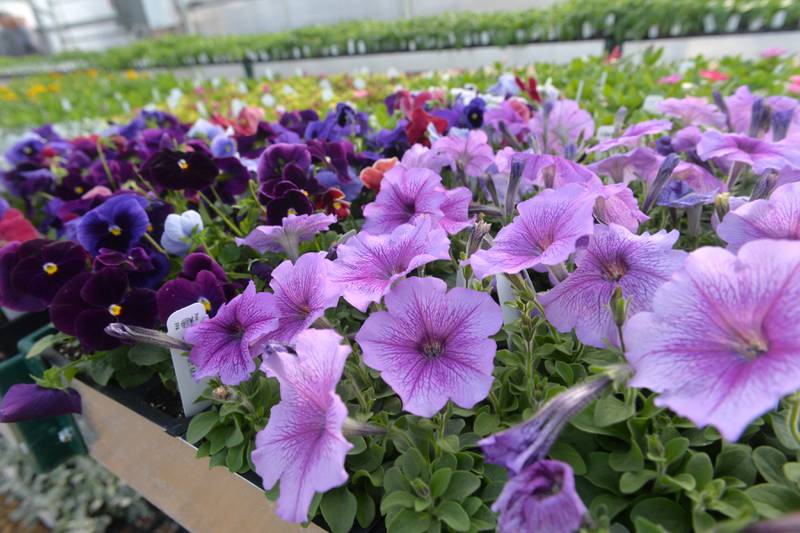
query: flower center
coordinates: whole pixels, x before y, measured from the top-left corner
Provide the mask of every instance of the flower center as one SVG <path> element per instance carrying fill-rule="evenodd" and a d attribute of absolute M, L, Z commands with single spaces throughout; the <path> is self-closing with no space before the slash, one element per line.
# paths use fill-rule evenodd
<path fill-rule="evenodd" d="M 108 307 L 108 311 L 112 316 L 119 317 L 122 312 L 122 307 L 117 304 L 113 304 Z"/>
<path fill-rule="evenodd" d="M 23 149 L 23 153 L 27 155 L 31 155 L 33 151 L 33 149 L 29 146 L 25 146 Z"/>
<path fill-rule="evenodd" d="M 603 272 L 603 276 L 606 280 L 615 282 L 620 280 L 628 271 L 628 266 L 624 260 L 618 258 L 616 259 L 604 264 L 602 268 Z"/>
<path fill-rule="evenodd" d="M 204 297 L 200 297 L 197 301 L 203 305 L 207 313 L 211 311 L 211 303 L 208 299 Z"/>
<path fill-rule="evenodd" d="M 754 335 L 752 336 L 743 336 L 737 344 L 736 342 L 735 350 L 744 357 L 751 361 L 768 352 L 769 348 L 767 341 L 761 335 Z"/>
<path fill-rule="evenodd" d="M 115 224 L 112 224 L 109 228 L 109 233 L 110 233 L 114 236 L 120 236 L 122 233 L 122 228 Z"/>
<path fill-rule="evenodd" d="M 74 191 L 78 194 L 82 194 L 85 192 L 84 187 L 80 186 L 76 186 L 74 189 Z"/>
<path fill-rule="evenodd" d="M 287 215 L 297 215 L 297 211 L 293 208 L 291 208 L 287 210 Z"/>
<path fill-rule="evenodd" d="M 146 229 L 147 233 L 152 233 L 154 229 L 153 225 L 149 223 Z"/>
<path fill-rule="evenodd" d="M 333 208 L 336 210 L 338 210 L 342 208 L 342 204 L 339 202 L 334 202 L 333 204 Z"/>
<path fill-rule="evenodd" d="M 420 351 L 429 359 L 432 359 L 441 356 L 444 351 L 444 347 L 441 341 L 434 339 L 428 339 L 423 342 L 420 347 Z"/>
<path fill-rule="evenodd" d="M 58 265 L 55 265 L 57 264 L 50 262 L 46 262 L 42 267 L 43 271 L 47 274 L 51 276 L 57 273 L 58 271 Z"/>
<path fill-rule="evenodd" d="M 186 170 L 190 167 L 189 166 L 188 162 L 184 159 L 179 159 L 181 160 L 178 160 L 177 164 L 180 169 L 185 171 Z"/>

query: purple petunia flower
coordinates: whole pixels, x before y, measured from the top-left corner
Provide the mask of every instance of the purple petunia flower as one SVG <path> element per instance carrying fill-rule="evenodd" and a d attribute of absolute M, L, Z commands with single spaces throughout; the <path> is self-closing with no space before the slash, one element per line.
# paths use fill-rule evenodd
<path fill-rule="evenodd" d="M 697 146 L 698 156 L 704 161 L 714 159 L 728 165 L 738 162 L 750 165 L 755 173 L 760 174 L 769 169 L 779 170 L 788 165 L 800 166 L 800 150 L 786 144 L 766 142 L 746 135 L 732 134 L 723 134 L 717 131 L 706 131 Z"/>
<path fill-rule="evenodd" d="M 138 242 L 146 232 L 149 224 L 149 219 L 143 205 L 142 199 L 135 194 L 120 194 L 109 198 L 101 204 L 85 214 L 80 220 L 77 229 L 77 238 L 81 245 L 94 256 L 98 254 L 101 248 L 106 248 L 123 252 L 128 252 L 132 246 Z"/>
<path fill-rule="evenodd" d="M 5 423 L 20 422 L 70 414 L 82 414 L 82 405 L 79 393 L 73 389 L 62 390 L 58 389 L 44 388 L 36 384 L 28 383 L 18 383 L 11 386 L 3 396 L 0 402 L 0 422 Z"/>
<path fill-rule="evenodd" d="M 255 229 L 245 238 L 237 238 L 236 242 L 239 246 L 246 245 L 263 254 L 267 252 L 285 253 L 290 259 L 295 260 L 299 253 L 299 243 L 313 238 L 317 233 L 328 229 L 330 225 L 336 222 L 336 216 L 317 213 L 310 215 L 291 215 L 284 217 L 280 226 L 259 226 Z"/>
<path fill-rule="evenodd" d="M 624 335 L 628 350 L 626 355 L 635 373 L 629 385 L 650 389 L 660 394 L 655 404 L 668 407 L 699 426 L 712 425 L 728 440 L 736 441 L 751 421 L 776 406 L 780 398 L 800 388 L 800 365 L 796 356 L 800 340 L 800 308 L 796 303 L 800 297 L 800 242 L 789 241 L 759 240 L 744 244 L 736 255 L 722 248 L 704 247 L 690 253 L 680 270 L 656 292 L 651 312 L 637 313 L 625 324 Z"/>
<path fill-rule="evenodd" d="M 127 273 L 119 268 L 108 267 L 94 273 L 82 273 L 75 276 L 57 292 L 50 307 L 50 317 L 55 327 L 61 332 L 77 337 L 84 349 L 89 351 L 110 350 L 120 345 L 119 341 L 105 333 L 105 327 L 112 322 L 116 322 L 150 328 L 154 326 L 156 321 L 156 292 L 142 288 L 130 288 Z"/>
<path fill-rule="evenodd" d="M 522 175 L 523 181 L 529 185 L 536 185 L 543 188 L 559 188 L 570 183 L 586 183 L 598 179 L 597 175 L 590 169 L 563 157 L 544 154 L 530 154 L 524 153 L 516 156 L 525 161 Z"/>
<path fill-rule="evenodd" d="M 594 210 L 595 217 L 600 221 L 606 224 L 617 224 L 633 232 L 637 231 L 640 223 L 649 220 L 648 216 L 643 213 L 639 208 L 637 200 L 632 190 L 623 183 L 616 183 L 608 185 L 601 185 L 597 187 L 590 186 L 590 190 L 595 190 L 599 193 Z"/>
<path fill-rule="evenodd" d="M 685 252 L 671 249 L 679 237 L 677 230 L 667 233 L 663 230 L 653 235 L 635 235 L 620 225 L 596 225 L 587 247 L 576 254 L 577 269 L 563 281 L 540 297 L 547 318 L 559 331 L 566 332 L 574 328 L 579 340 L 585 344 L 602 348 L 608 343 L 619 347 L 618 333 L 609 306 L 614 289 L 620 286 L 631 313 L 649 310 L 655 290 L 667 281 L 685 258 Z"/>
<path fill-rule="evenodd" d="M 442 408 L 449 399 L 462 408 L 470 408 L 488 395 L 493 379 L 492 374 L 496 343 L 489 338 L 502 327 L 502 313 L 500 307 L 488 294 L 463 288 L 454 288 L 448 292 L 446 284 L 438 278 L 412 278 L 399 282 L 384 298 L 387 311 L 372 313 L 355 337 L 362 349 L 365 364 L 380 372 L 383 379 L 400 396 L 405 410 L 416 415 L 430 417 Z"/>
<path fill-rule="evenodd" d="M 189 355 L 189 360 L 196 368 L 193 377 L 197 380 L 207 377 L 218 376 L 223 384 L 236 385 L 247 379 L 256 368 L 254 360 L 261 352 L 269 336 L 278 324 L 272 309 L 274 301 L 269 293 L 257 293 L 252 280 L 243 293 L 222 305 L 214 317 L 191 326 L 185 333 L 185 341 L 193 345 Z"/>
<path fill-rule="evenodd" d="M 682 121 L 685 125 L 704 126 L 708 126 L 716 128 L 721 128 L 725 126 L 726 118 L 716 105 L 708 102 L 707 98 L 703 97 L 694 97 L 690 96 L 681 99 L 673 98 L 668 98 L 662 101 L 658 104 L 658 108 L 663 114 L 677 118 Z"/>
<path fill-rule="evenodd" d="M 569 184 L 555 190 L 548 189 L 517 205 L 520 214 L 497 234 L 493 246 L 487 250 L 479 250 L 469 259 L 476 276 L 480 278 L 499 273 L 516 273 L 540 264 L 551 266 L 565 261 L 575 249 L 578 239 L 593 233 L 593 211 L 597 195 L 578 184 Z"/>
<path fill-rule="evenodd" d="M 491 147 L 488 143 L 487 134 L 480 130 L 470 130 L 464 138 L 452 134 L 435 141 L 431 149 L 436 155 L 440 157 L 455 171 L 459 168 L 468 176 L 475 177 L 482 176 L 488 167 L 492 164 L 494 155 Z"/>
<path fill-rule="evenodd" d="M 298 336 L 295 348 L 297 355 L 281 352 L 274 353 L 264 359 L 261 370 L 279 380 L 281 402 L 272 408 L 267 426 L 256 435 L 256 447 L 252 454 L 252 461 L 265 489 L 270 489 L 280 480 L 280 495 L 277 502 L 277 513 L 283 520 L 300 523 L 308 520 L 309 507 L 316 492 L 324 492 L 347 482 L 348 475 L 344 467 L 346 454 L 353 446 L 343 435 L 342 428 L 347 416 L 347 408 L 335 391 L 351 348 L 341 345 L 342 337 L 332 330 L 307 330 Z"/>
<path fill-rule="evenodd" d="M 272 314 L 278 318 L 278 324 L 272 335 L 272 340 L 279 342 L 290 343 L 301 332 L 309 327 L 318 319 L 323 316 L 326 309 L 336 306 L 341 293 L 341 287 L 329 279 L 332 262 L 324 258 L 325 252 L 304 254 L 293 264 L 288 259 L 273 270 L 270 286 L 273 290 L 274 298 Z"/>
<path fill-rule="evenodd" d="M 385 174 L 381 184 L 381 189 L 375 201 L 365 206 L 363 210 L 365 221 L 363 230 L 371 234 L 390 233 L 394 228 L 407 223 L 414 223 L 421 215 L 428 215 L 437 221 L 444 217 L 441 207 L 445 194 L 441 186 L 441 177 L 431 170 L 420 168 L 406 168 L 401 165 L 397 165 Z"/>
<path fill-rule="evenodd" d="M 768 200 L 761 199 L 749 202 L 728 213 L 716 229 L 717 233 L 728 245 L 728 249 L 734 252 L 745 243 L 751 241 L 759 239 L 777 239 L 800 240 L 800 183 L 790 183 L 779 187 L 774 190 Z"/>
<path fill-rule="evenodd" d="M 668 131 L 673 127 L 671 121 L 663 119 L 652 119 L 631 126 L 619 137 L 604 141 L 588 149 L 587 152 L 607 151 L 619 147 L 632 148 L 638 145 L 641 138 L 648 135 L 652 135 Z"/>
<path fill-rule="evenodd" d="M 551 460 L 542 460 L 532 464 L 506 482 L 505 486 L 493 505 L 492 510 L 499 513 L 498 528 L 499 533 L 515 533 L 525 531 L 555 533 L 571 533 L 579 529 L 587 510 L 576 491 L 573 470 L 567 463 Z"/>
<path fill-rule="evenodd" d="M 586 111 L 580 108 L 577 102 L 567 99 L 546 103 L 542 110 L 534 115 L 530 122 L 532 132 L 541 144 L 546 139 L 545 152 L 553 152 L 563 155 L 568 145 L 575 144 L 581 139 L 589 139 L 594 133 L 595 125 L 591 115 Z"/>
<path fill-rule="evenodd" d="M 649 182 L 654 178 L 661 163 L 660 155 L 648 147 L 640 147 L 626 153 L 612 155 L 587 166 L 587 168 L 601 175 L 608 176 L 615 182 L 626 184 L 637 179 Z"/>
<path fill-rule="evenodd" d="M 415 225 L 405 224 L 394 229 L 391 234 L 373 235 L 361 232 L 337 248 L 337 259 L 334 261 L 330 280 L 343 286 L 343 296 L 352 305 L 364 313 L 371 302 L 379 302 L 394 283 L 416 268 L 433 261 L 449 259 L 450 242 L 445 232 L 437 227 L 433 227 L 430 219 L 424 218 Z"/>

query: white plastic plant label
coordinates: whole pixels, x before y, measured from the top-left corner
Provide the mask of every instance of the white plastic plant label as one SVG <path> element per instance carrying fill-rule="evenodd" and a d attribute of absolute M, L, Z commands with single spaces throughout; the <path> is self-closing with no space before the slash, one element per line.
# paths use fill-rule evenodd
<path fill-rule="evenodd" d="M 186 417 L 190 417 L 204 410 L 211 403 L 208 401 L 196 402 L 207 386 L 208 378 L 202 380 L 198 382 L 193 377 L 194 368 L 189 361 L 185 351 L 177 349 L 170 349 L 171 355 L 184 413 Z M 185 331 L 190 326 L 207 318 L 205 307 L 202 303 L 194 303 L 171 314 L 167 321 L 167 331 L 170 336 L 177 339 L 183 340 Z"/>

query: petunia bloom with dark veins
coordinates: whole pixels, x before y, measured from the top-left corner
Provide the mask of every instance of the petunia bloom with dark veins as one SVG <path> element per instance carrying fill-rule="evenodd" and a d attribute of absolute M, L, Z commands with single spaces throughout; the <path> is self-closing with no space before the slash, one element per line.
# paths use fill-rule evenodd
<path fill-rule="evenodd" d="M 150 328 L 156 324 L 156 293 L 152 290 L 140 288 L 130 288 L 127 273 L 119 268 L 104 268 L 98 272 L 80 274 L 74 277 L 57 292 L 50 307 L 50 317 L 55 327 L 61 332 L 77 337 L 84 349 L 88 351 L 108 350 L 119 346 L 119 340 L 106 334 L 104 330 L 107 325 L 116 322 Z"/>
<path fill-rule="evenodd" d="M 138 243 L 149 227 L 149 219 L 145 209 L 147 201 L 135 194 L 120 194 L 110 198 L 84 215 L 78 224 L 77 233 L 77 239 L 94 257 L 102 247 L 124 252 L 128 252 L 132 246 Z"/>

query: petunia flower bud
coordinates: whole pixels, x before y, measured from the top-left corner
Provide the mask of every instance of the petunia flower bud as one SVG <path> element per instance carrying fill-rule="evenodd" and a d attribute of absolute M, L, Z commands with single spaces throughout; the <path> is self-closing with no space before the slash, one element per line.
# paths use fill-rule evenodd
<path fill-rule="evenodd" d="M 469 257 L 479 249 L 485 237 L 491 229 L 491 224 L 487 223 L 482 220 L 477 220 L 473 226 L 467 242 L 467 257 Z"/>
<path fill-rule="evenodd" d="M 778 178 L 778 172 L 773 169 L 769 169 L 761 175 L 756 182 L 751 193 L 750 200 L 751 201 L 759 199 L 767 199 L 775 188 Z"/>
<path fill-rule="evenodd" d="M 755 100 L 751 109 L 751 119 L 748 131 L 748 135 L 752 137 L 758 137 L 769 129 L 771 110 L 762 97 L 758 99 Z"/>
<path fill-rule="evenodd" d="M 647 213 L 659 197 L 663 188 L 666 184 L 675 169 L 680 162 L 680 157 L 674 153 L 667 156 L 663 161 L 643 203 L 642 212 Z"/>
<path fill-rule="evenodd" d="M 136 342 L 172 349 L 184 350 L 185 351 L 191 350 L 192 346 L 184 341 L 174 338 L 161 331 L 120 323 L 112 323 L 105 327 L 105 333 L 113 337 L 127 341 Z"/>
<path fill-rule="evenodd" d="M 731 119 L 730 112 L 725 101 L 723 97 L 719 91 L 715 89 L 712 94 L 714 102 L 720 110 L 725 116 L 726 124 L 728 131 L 733 132 L 734 130 Z"/>
<path fill-rule="evenodd" d="M 513 157 L 512 159 L 509 180 L 505 200 L 505 213 L 507 217 L 511 217 L 516 206 L 516 198 L 523 171 L 525 164 L 525 160 L 519 157 Z"/>
<path fill-rule="evenodd" d="M 772 137 L 773 142 L 778 142 L 784 139 L 786 136 L 794 114 L 795 110 L 794 108 L 781 111 L 774 111 L 771 116 Z"/>
<path fill-rule="evenodd" d="M 721 222 L 730 209 L 730 193 L 725 192 L 717 195 L 714 202 L 714 206 L 715 212 Z"/>
<path fill-rule="evenodd" d="M 624 297 L 622 291 L 622 287 L 618 285 L 613 292 L 610 301 L 610 305 L 614 322 L 618 327 L 622 327 L 627 319 L 628 309 L 628 303 Z"/>

